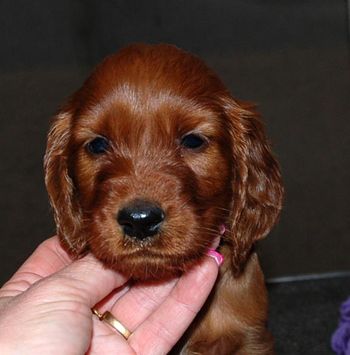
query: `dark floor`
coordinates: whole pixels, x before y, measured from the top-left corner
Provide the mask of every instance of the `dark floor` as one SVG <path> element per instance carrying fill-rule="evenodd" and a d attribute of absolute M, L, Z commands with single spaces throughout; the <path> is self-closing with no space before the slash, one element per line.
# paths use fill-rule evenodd
<path fill-rule="evenodd" d="M 269 285 L 270 301 L 270 327 L 276 342 L 276 353 L 280 355 L 310 355 L 315 354 L 320 355 L 333 353 L 330 347 L 330 338 L 338 323 L 338 311 L 340 303 L 350 296 L 350 277 L 338 278 L 319 280 L 282 283 Z"/>

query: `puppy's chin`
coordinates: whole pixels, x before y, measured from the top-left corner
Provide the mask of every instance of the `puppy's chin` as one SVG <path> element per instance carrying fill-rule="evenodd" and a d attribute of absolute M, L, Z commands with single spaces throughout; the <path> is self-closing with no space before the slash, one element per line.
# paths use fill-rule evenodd
<path fill-rule="evenodd" d="M 92 251 L 95 256 L 107 267 L 117 271 L 125 275 L 130 278 L 137 280 L 164 280 L 173 278 L 178 276 L 192 267 L 200 261 L 204 254 L 204 250 L 202 254 L 197 252 L 193 255 L 166 255 L 145 250 L 140 250 L 140 252 L 121 255 L 102 255 L 101 253 Z"/>
<path fill-rule="evenodd" d="M 186 261 L 182 261 L 181 264 L 177 264 L 168 258 L 149 258 L 133 256 L 116 258 L 113 260 L 97 255 L 96 256 L 105 266 L 121 273 L 135 280 L 166 280 L 178 276 L 185 271 L 191 268 L 194 264 L 198 263 L 200 258 L 187 259 Z"/>
<path fill-rule="evenodd" d="M 165 280 L 173 278 L 178 276 L 187 269 L 190 268 L 193 263 L 189 263 L 185 265 L 168 265 L 164 263 L 153 263 L 146 262 L 142 260 L 130 260 L 123 262 L 124 261 L 109 264 L 105 262 L 105 265 L 135 280 Z"/>

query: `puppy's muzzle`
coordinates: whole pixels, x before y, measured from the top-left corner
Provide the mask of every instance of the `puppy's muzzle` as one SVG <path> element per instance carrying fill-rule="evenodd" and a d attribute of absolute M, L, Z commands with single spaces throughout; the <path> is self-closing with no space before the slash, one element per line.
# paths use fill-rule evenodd
<path fill-rule="evenodd" d="M 163 210 L 153 203 L 148 201 L 142 200 L 134 200 L 127 205 L 122 208 L 118 213 L 117 217 L 117 221 L 121 227 L 123 231 L 124 235 L 140 240 L 143 240 L 149 237 L 151 237 L 159 233 L 162 224 L 165 218 L 165 214 Z"/>

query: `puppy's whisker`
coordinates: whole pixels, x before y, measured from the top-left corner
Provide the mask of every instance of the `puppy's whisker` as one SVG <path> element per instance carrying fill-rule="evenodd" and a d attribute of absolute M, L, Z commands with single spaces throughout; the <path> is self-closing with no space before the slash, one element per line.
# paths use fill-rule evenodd
<path fill-rule="evenodd" d="M 183 203 L 179 206 L 179 210 L 186 209 L 188 208 L 189 202 L 193 201 L 192 200 L 191 198 L 186 199 L 188 200 L 183 201 Z"/>
<path fill-rule="evenodd" d="M 219 234 L 219 231 L 214 229 L 202 227 L 198 229 L 200 230 L 198 231 L 203 232 L 210 232 L 210 235 L 215 236 Z"/>
<path fill-rule="evenodd" d="M 224 211 L 232 213 L 230 212 L 233 212 L 229 209 L 222 207 L 217 206 L 214 206 L 210 208 L 221 210 Z"/>

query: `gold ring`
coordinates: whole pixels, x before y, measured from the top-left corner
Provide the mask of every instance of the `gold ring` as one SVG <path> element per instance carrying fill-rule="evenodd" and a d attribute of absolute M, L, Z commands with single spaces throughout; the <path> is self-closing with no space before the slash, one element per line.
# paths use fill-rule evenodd
<path fill-rule="evenodd" d="M 92 312 L 98 317 L 100 321 L 103 321 L 113 328 L 119 333 L 127 340 L 130 337 L 131 333 L 126 327 L 122 324 L 108 311 L 107 311 L 102 314 L 96 309 L 92 307 Z"/>

